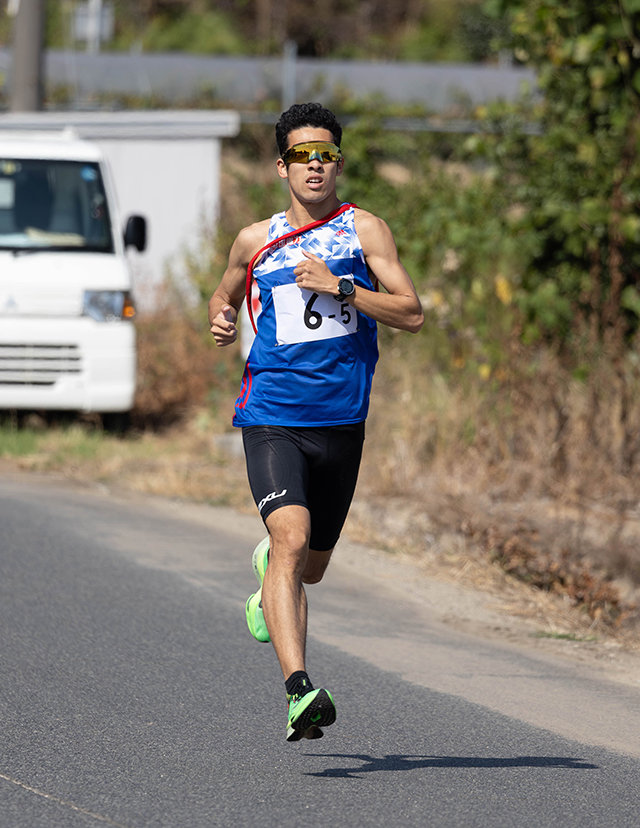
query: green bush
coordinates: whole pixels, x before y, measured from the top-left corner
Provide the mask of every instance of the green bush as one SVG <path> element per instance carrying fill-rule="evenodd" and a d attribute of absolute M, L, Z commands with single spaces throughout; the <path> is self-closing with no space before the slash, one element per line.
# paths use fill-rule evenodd
<path fill-rule="evenodd" d="M 523 206 L 516 230 L 529 240 L 530 257 L 523 275 L 522 308 L 527 318 L 526 332 L 530 339 L 543 336 L 570 350 L 573 336 L 581 342 L 585 326 L 594 340 L 622 354 L 639 321 L 636 287 L 640 281 L 640 156 L 640 38 L 640 1 L 624 0 L 615 4 L 573 0 L 493 0 L 486 5 L 495 15 L 510 20 L 512 33 L 509 43 L 517 57 L 537 68 L 543 97 L 529 109 L 541 125 L 540 135 L 526 135 L 514 125 L 519 113 L 503 108 L 496 120 L 504 128 L 501 137 L 484 143 L 484 149 L 510 187 L 513 201 Z"/>

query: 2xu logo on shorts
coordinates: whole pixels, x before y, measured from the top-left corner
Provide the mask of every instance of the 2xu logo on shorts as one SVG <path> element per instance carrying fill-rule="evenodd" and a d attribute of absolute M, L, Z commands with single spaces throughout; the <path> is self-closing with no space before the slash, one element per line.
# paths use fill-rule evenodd
<path fill-rule="evenodd" d="M 269 502 L 277 498 L 283 497 L 287 492 L 286 488 L 282 490 L 282 492 L 278 493 L 274 491 L 270 493 L 263 498 L 258 505 L 258 511 L 261 512 L 263 507 Z"/>

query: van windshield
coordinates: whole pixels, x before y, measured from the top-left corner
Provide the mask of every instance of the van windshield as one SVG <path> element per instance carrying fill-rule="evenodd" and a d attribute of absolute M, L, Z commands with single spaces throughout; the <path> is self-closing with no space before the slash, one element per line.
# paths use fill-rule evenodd
<path fill-rule="evenodd" d="M 113 243 L 107 202 L 100 169 L 97 163 L 56 160 L 0 158 L 0 250 L 27 251 L 51 250 L 113 252 Z"/>

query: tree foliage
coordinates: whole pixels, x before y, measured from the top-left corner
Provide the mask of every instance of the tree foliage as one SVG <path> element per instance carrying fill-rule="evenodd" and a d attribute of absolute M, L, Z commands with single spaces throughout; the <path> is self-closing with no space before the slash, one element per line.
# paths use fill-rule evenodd
<path fill-rule="evenodd" d="M 531 339 L 545 333 L 565 342 L 572 334 L 589 332 L 590 337 L 622 349 L 629 334 L 636 330 L 640 316 L 640 97 L 640 0 L 597 2 L 590 0 L 490 0 L 488 7 L 493 14 L 508 18 L 511 31 L 510 43 L 517 58 L 537 68 L 542 96 L 533 109 L 541 127 L 541 135 L 526 135 L 514 129 L 492 145 L 493 159 L 522 209 L 516 232 L 526 239 L 530 257 L 523 273 L 521 301 L 528 320 L 527 334 Z"/>
<path fill-rule="evenodd" d="M 113 41 L 103 46 L 107 49 L 141 48 L 145 51 L 178 51 L 202 54 L 280 55 L 286 42 L 294 42 L 301 56 L 331 58 L 367 58 L 426 61 L 437 60 L 485 60 L 491 53 L 491 40 L 502 25 L 483 11 L 482 0 L 397 0 L 393 4 L 380 0 L 318 0 L 311 6 L 301 0 L 145 0 L 133 3 L 129 0 L 112 0 L 115 12 L 116 33 Z M 72 17 L 78 0 L 47 0 L 47 45 L 58 48 L 72 46 Z M 11 40 L 9 23 L 0 16 L 0 43 Z"/>

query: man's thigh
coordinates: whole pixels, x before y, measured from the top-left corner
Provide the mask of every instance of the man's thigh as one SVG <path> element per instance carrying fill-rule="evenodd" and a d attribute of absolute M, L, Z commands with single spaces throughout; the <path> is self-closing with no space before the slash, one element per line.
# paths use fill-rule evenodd
<path fill-rule="evenodd" d="M 324 428 L 288 428 L 276 426 L 255 426 L 242 429 L 250 487 L 264 523 L 272 513 L 285 507 L 295 505 L 309 510 L 311 522 L 310 548 L 330 553 L 339 538 L 356 485 L 364 437 L 364 422 L 351 426 L 340 426 Z"/>
<path fill-rule="evenodd" d="M 243 439 L 249 484 L 260 515 L 265 523 L 272 512 L 285 506 L 300 506 L 308 509 L 307 492 L 309 474 L 308 462 L 295 438 L 295 434 L 289 429 L 277 426 L 253 426 L 243 428 Z"/>
<path fill-rule="evenodd" d="M 339 538 L 350 507 L 357 482 L 364 438 L 364 422 L 353 426 L 340 426 L 328 429 L 325 435 L 326 442 L 316 462 L 311 464 L 307 496 L 311 518 L 311 548 L 320 551 L 333 549 Z"/>

